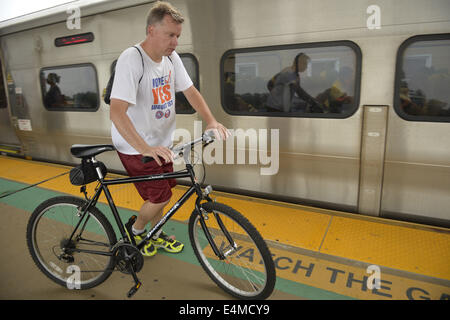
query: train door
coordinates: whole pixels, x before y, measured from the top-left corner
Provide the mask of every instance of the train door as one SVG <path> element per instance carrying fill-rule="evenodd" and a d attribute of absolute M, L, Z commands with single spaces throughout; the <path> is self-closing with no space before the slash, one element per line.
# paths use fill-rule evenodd
<path fill-rule="evenodd" d="M 8 76 L 3 74 L 3 63 L 1 55 L 0 58 L 0 151 L 4 152 L 17 153 L 20 149 L 20 142 L 15 132 L 15 128 L 12 124 L 10 115 L 9 110 L 8 98 L 6 89 L 8 81 L 11 81 Z"/>

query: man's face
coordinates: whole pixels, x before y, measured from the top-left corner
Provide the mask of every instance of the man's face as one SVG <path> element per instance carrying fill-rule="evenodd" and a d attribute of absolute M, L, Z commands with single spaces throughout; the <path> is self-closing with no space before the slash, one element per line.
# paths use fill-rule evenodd
<path fill-rule="evenodd" d="M 178 44 L 178 38 L 180 37 L 182 29 L 182 25 L 174 21 L 170 16 L 166 15 L 160 23 L 157 23 L 149 27 L 149 35 L 152 39 L 152 43 L 155 47 L 159 54 L 163 56 L 167 56 L 171 54 L 176 48 Z"/>

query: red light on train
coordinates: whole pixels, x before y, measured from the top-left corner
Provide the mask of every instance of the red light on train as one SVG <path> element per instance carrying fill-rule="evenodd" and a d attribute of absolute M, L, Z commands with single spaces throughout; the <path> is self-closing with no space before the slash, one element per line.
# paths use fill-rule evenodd
<path fill-rule="evenodd" d="M 81 34 L 80 34 L 61 37 L 55 39 L 55 46 L 58 47 L 79 44 L 84 43 L 91 42 L 94 40 L 94 36 L 92 32 Z"/>

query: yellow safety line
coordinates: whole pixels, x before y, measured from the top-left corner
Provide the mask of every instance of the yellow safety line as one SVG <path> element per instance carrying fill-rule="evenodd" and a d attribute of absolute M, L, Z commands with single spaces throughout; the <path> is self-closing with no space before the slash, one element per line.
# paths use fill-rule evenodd
<path fill-rule="evenodd" d="M 0 148 L 0 152 L 12 153 L 17 154 L 20 152 L 17 150 L 5 148 Z"/>

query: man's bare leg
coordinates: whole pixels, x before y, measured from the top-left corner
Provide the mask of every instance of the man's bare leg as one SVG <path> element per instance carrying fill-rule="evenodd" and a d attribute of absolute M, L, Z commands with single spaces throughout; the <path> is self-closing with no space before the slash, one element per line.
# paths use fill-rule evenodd
<path fill-rule="evenodd" d="M 147 223 L 150 222 L 152 228 L 162 219 L 164 212 L 163 210 L 165 206 L 170 200 L 162 203 L 156 204 L 146 201 L 142 206 L 138 216 L 133 226 L 133 231 L 135 234 L 145 229 Z M 165 234 L 162 237 L 159 233 L 163 231 L 160 229 L 153 237 L 152 241 L 147 245 L 150 247 L 144 247 L 144 255 L 149 256 L 153 256 L 158 248 L 163 248 L 166 252 L 175 253 L 180 253 L 183 249 L 185 245 L 180 242 L 175 240 L 175 236 L 173 235 L 169 236 Z"/>
<path fill-rule="evenodd" d="M 143 230 L 148 222 L 151 222 L 152 228 L 162 218 L 163 214 L 163 210 L 165 206 L 170 200 L 162 203 L 155 204 L 148 201 L 145 201 L 140 210 L 137 218 L 133 226 L 137 230 Z"/>

